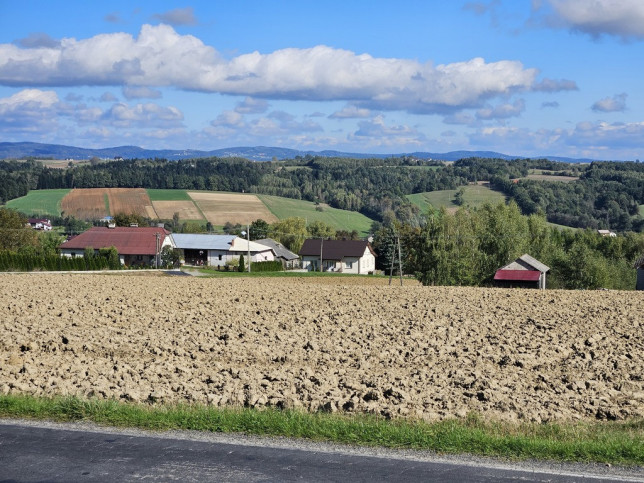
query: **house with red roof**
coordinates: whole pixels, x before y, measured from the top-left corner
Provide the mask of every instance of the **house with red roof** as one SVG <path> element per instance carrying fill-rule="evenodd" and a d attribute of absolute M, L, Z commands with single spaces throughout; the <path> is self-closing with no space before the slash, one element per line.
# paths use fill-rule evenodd
<path fill-rule="evenodd" d="M 534 288 L 546 289 L 546 273 L 551 269 L 526 253 L 509 264 L 501 268 L 495 273 L 494 279 L 496 286 L 507 287 Z"/>
<path fill-rule="evenodd" d="M 122 264 L 128 266 L 154 266 L 156 258 L 165 246 L 175 247 L 170 232 L 163 228 L 155 227 L 94 227 L 60 244 L 59 248 L 62 256 L 75 257 L 84 255 L 86 248 L 91 248 L 95 251 L 103 248 L 116 247 Z"/>
<path fill-rule="evenodd" d="M 321 266 L 323 271 L 359 274 L 367 274 L 375 272 L 375 252 L 368 241 L 356 240 L 336 240 L 306 239 L 299 253 L 302 260 L 302 268 L 312 271 L 319 271 Z"/>

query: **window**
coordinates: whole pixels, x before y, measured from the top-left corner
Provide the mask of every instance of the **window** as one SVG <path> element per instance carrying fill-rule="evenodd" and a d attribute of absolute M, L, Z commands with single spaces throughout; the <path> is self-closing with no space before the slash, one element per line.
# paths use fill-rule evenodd
<path fill-rule="evenodd" d="M 220 260 L 221 262 L 222 258 L 222 254 L 219 254 L 218 256 L 218 260 Z"/>
<path fill-rule="evenodd" d="M 352 261 L 346 261 L 345 264 L 346 268 L 351 269 L 352 269 L 353 263 Z"/>

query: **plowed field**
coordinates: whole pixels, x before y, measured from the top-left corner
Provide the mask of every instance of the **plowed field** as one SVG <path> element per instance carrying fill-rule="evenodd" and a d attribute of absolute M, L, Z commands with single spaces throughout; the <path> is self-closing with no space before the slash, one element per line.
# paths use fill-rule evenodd
<path fill-rule="evenodd" d="M 593 291 L 545 291 L 374 285 L 375 278 L 336 279 L 336 284 L 316 283 L 316 279 L 212 279 L 75 274 L 0 274 L 0 393 L 65 394 L 146 402 L 177 401 L 222 405 L 295 407 L 310 410 L 361 412 L 434 420 L 478 412 L 487 417 L 507 420 L 558 421 L 581 419 L 620 419 L 644 415 L 644 293 Z"/>
<path fill-rule="evenodd" d="M 141 188 L 90 188 L 88 189 L 74 189 L 65 196 L 61 203 L 61 209 L 66 214 L 81 219 L 94 219 L 109 215 L 114 215 L 118 213 L 135 213 L 144 217 L 157 218 L 156 214 L 145 189 Z"/>
<path fill-rule="evenodd" d="M 262 219 L 268 223 L 272 223 L 278 221 L 277 217 L 271 213 L 261 200 L 255 195 L 245 194 L 203 192 L 188 192 L 189 196 L 195 201 L 208 221 L 214 225 L 223 225 L 227 222 L 243 224 L 249 224 L 258 219 Z"/>

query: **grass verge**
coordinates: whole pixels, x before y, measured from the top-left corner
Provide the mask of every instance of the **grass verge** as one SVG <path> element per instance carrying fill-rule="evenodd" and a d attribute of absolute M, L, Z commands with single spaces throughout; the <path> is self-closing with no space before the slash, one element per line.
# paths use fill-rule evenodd
<path fill-rule="evenodd" d="M 90 421 L 103 425 L 154 430 L 195 430 L 217 432 L 239 432 L 248 434 L 299 438 L 348 444 L 424 450 L 429 450 L 441 453 L 462 453 L 518 459 L 534 459 L 636 465 L 644 464 L 644 421 L 555 424 L 514 424 L 485 421 L 475 414 L 463 419 L 432 423 L 404 420 L 391 420 L 371 415 L 353 415 L 322 413 L 307 413 L 296 411 L 272 409 L 230 409 L 183 405 L 140 405 L 108 400 L 84 400 L 74 397 L 42 398 L 20 395 L 2 395 L 0 399 L 0 417 L 43 419 L 62 421 Z"/>

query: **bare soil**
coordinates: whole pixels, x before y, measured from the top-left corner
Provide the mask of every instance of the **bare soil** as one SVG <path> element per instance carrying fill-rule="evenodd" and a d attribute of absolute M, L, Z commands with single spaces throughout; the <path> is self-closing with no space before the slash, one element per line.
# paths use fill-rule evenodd
<path fill-rule="evenodd" d="M 277 217 L 270 212 L 266 206 L 256 195 L 250 194 L 204 192 L 188 192 L 188 194 L 197 204 L 208 221 L 214 225 L 223 225 L 227 222 L 244 224 L 248 224 L 258 219 L 262 219 L 269 223 L 278 221 Z"/>
<path fill-rule="evenodd" d="M 221 406 L 279 407 L 332 411 L 362 412 L 430 420 L 464 416 L 474 410 L 486 417 L 514 421 L 566 421 L 582 419 L 621 419 L 644 416 L 644 293 L 608 291 L 548 291 L 387 285 L 387 279 L 318 279 L 211 279 L 180 277 L 131 277 L 127 275 L 24 274 L 0 276 L 0 392 L 109 398 L 140 402 L 190 402 Z"/>

